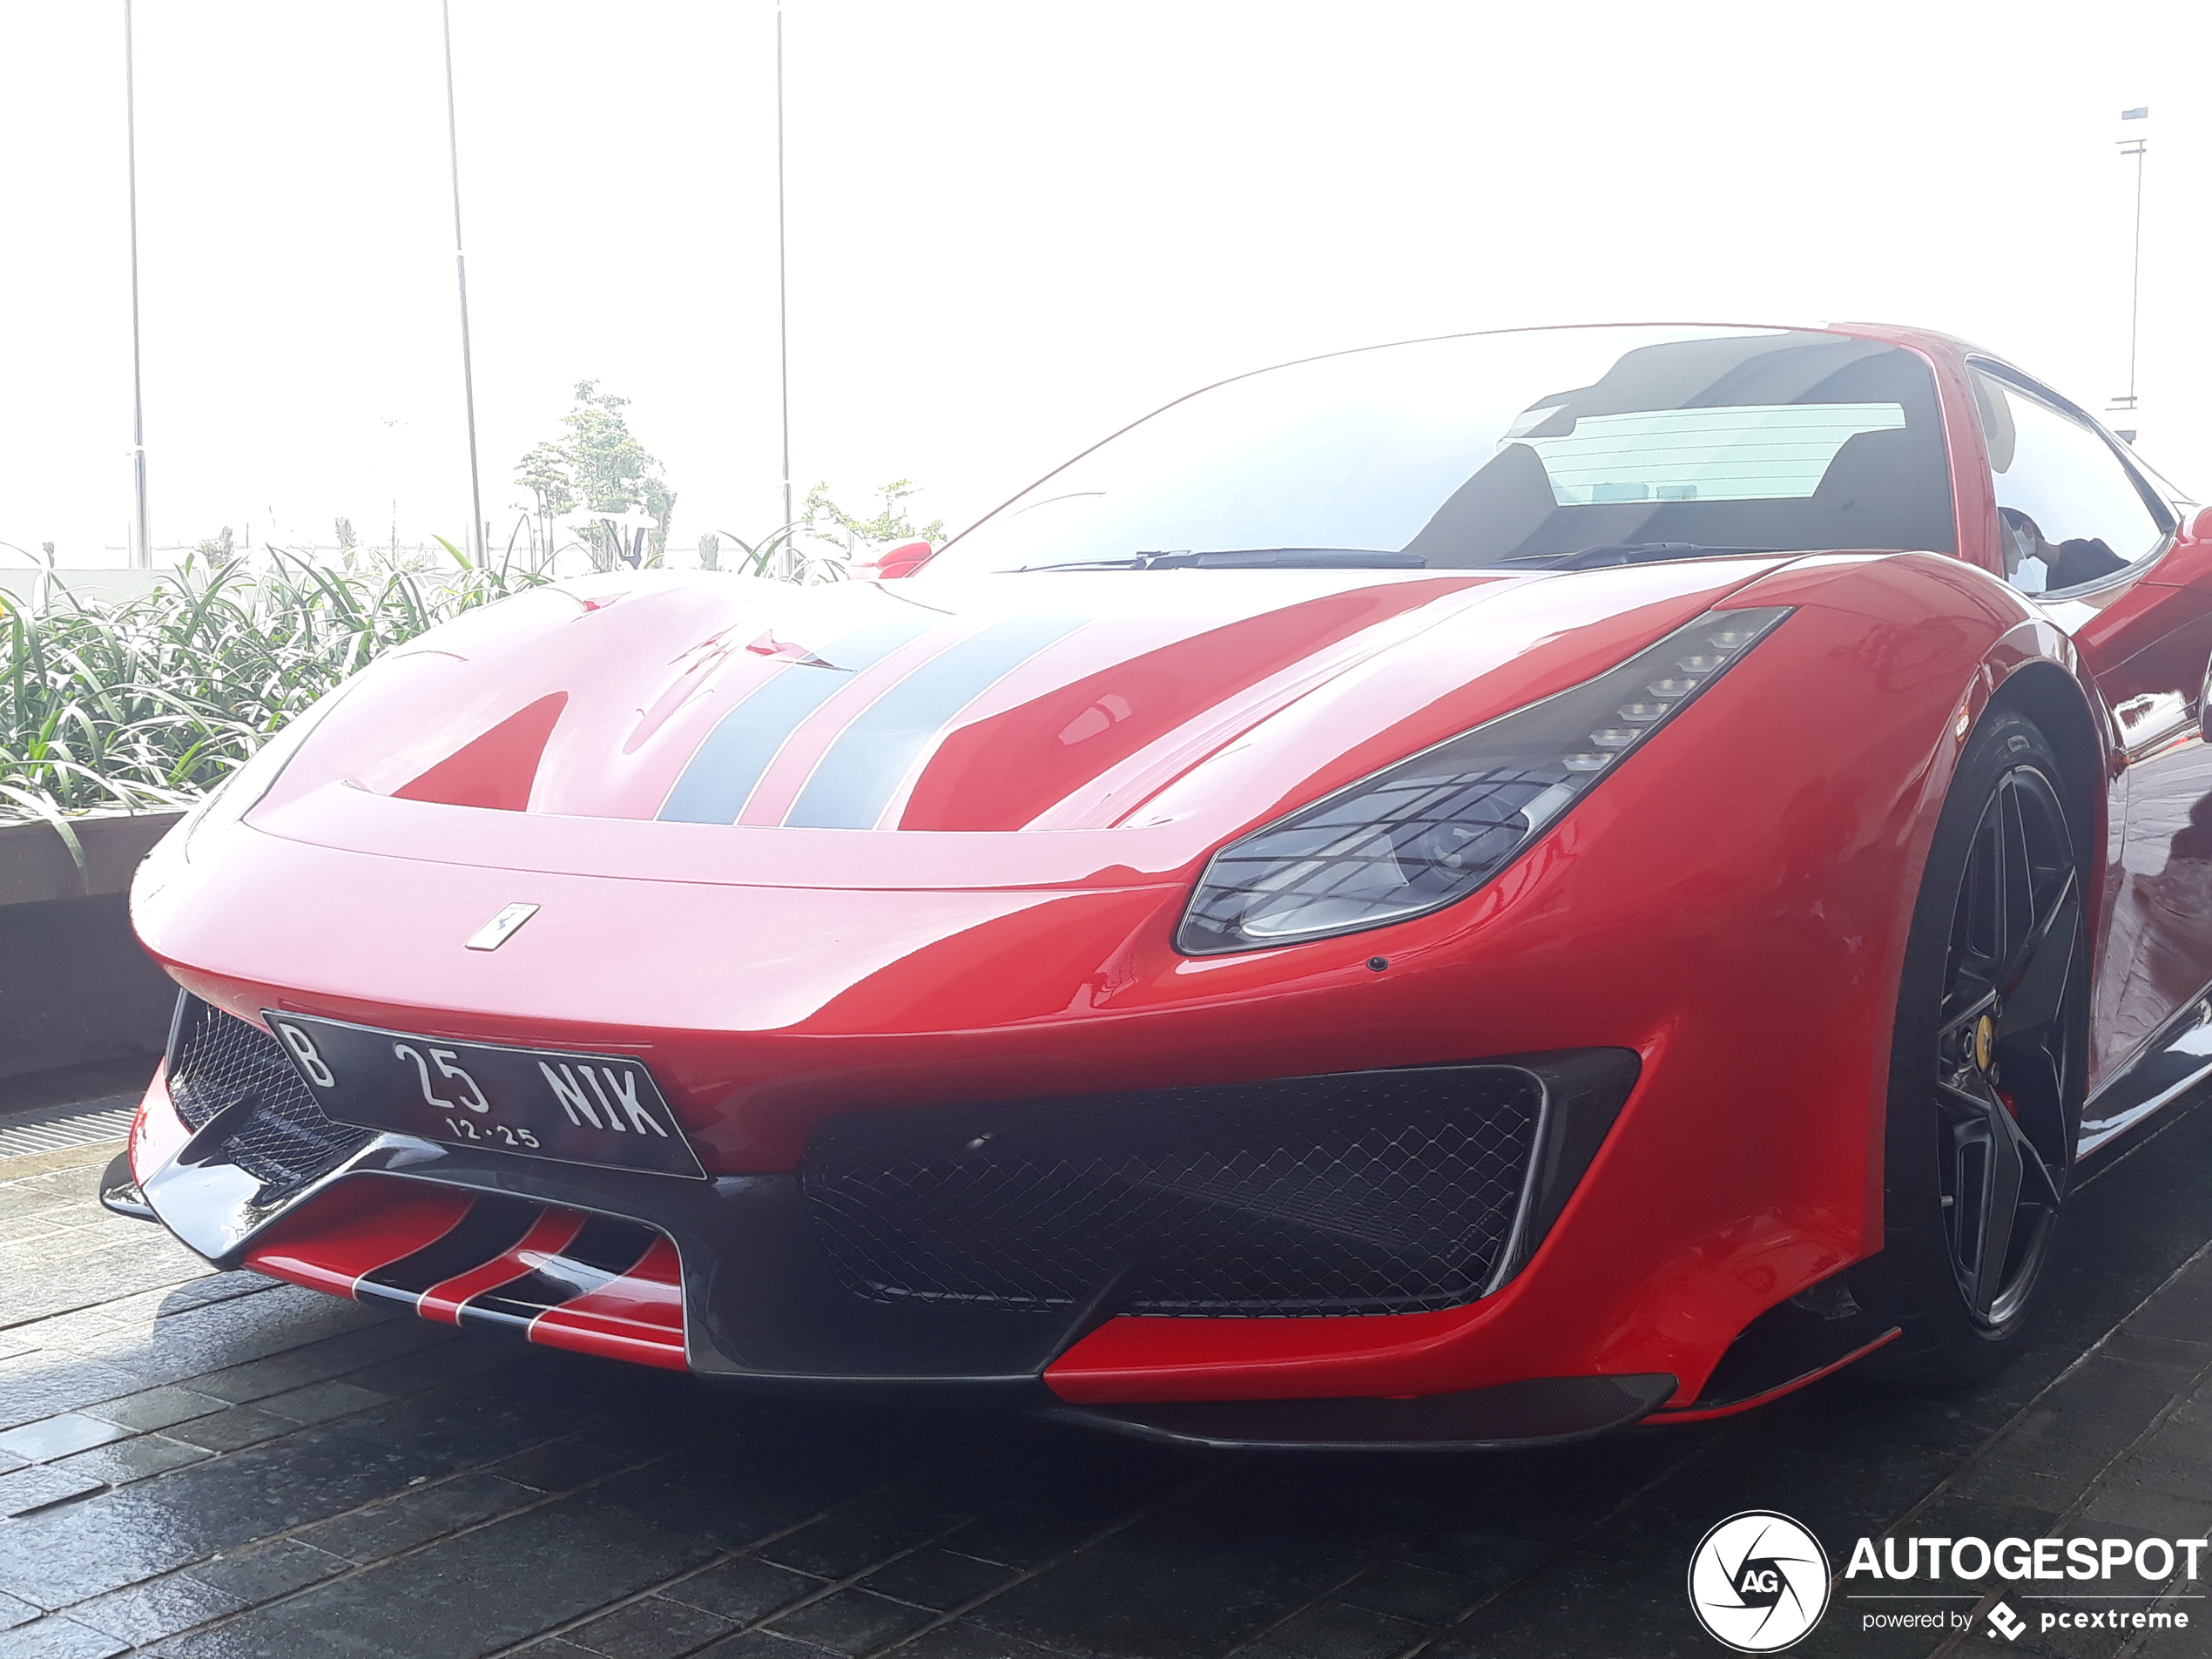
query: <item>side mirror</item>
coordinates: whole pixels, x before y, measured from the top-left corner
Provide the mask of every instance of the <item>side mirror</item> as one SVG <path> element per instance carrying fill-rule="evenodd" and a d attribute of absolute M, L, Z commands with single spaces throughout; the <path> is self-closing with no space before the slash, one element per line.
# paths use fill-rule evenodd
<path fill-rule="evenodd" d="M 927 540 L 917 540 L 897 545 L 883 552 L 873 560 L 861 562 L 856 568 L 858 573 L 885 580 L 911 576 L 933 556 L 935 550 Z"/>
<path fill-rule="evenodd" d="M 2190 540 L 2203 542 L 2212 542 L 2212 506 L 2201 509 L 2188 526 L 2186 532 Z"/>

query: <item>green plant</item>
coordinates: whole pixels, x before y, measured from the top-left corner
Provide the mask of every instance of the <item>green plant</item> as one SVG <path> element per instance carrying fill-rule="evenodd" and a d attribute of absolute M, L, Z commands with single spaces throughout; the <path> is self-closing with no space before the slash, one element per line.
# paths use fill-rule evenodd
<path fill-rule="evenodd" d="M 119 602 L 81 597 L 44 572 L 33 599 L 18 606 L 0 601 L 0 819 L 47 819 L 78 851 L 66 821 L 72 813 L 167 808 L 193 801 L 250 756 L 266 737 L 381 652 L 462 611 L 550 578 L 502 559 L 479 563 L 441 537 L 450 569 L 361 549 L 349 521 L 339 519 L 341 558 L 335 568 L 272 549 L 266 567 L 254 570 L 214 539 L 142 597 Z M 867 520 L 843 511 L 819 485 L 808 496 L 808 516 L 752 542 L 722 530 L 714 547 L 734 546 L 729 569 L 802 583 L 840 580 L 853 552 L 942 534 L 941 522 L 915 528 L 903 504 L 917 488 L 904 479 L 883 488 L 881 511 Z M 597 455 L 583 504 L 610 512 L 625 509 L 615 496 L 635 482 L 664 528 L 673 497 L 657 483 L 658 465 L 619 428 L 621 402 L 583 382 L 570 428 L 580 450 Z M 528 459 L 549 507 L 572 484 L 551 465 L 569 453 L 543 445 Z"/>
<path fill-rule="evenodd" d="M 723 538 L 735 543 L 741 555 L 729 568 L 806 585 L 846 579 L 855 562 L 898 544 L 918 540 L 942 542 L 945 526 L 941 518 L 917 527 L 905 502 L 922 488 L 907 478 L 879 487 L 880 510 L 867 519 L 846 510 L 829 496 L 827 483 L 818 483 L 809 491 L 801 517 L 753 543 L 725 530 L 715 533 L 714 553 L 718 564 Z M 708 537 L 701 537 L 703 563 Z"/>
<path fill-rule="evenodd" d="M 54 580 L 35 603 L 0 609 L 0 818 L 50 819 L 77 850 L 64 819 L 88 811 L 155 809 L 186 804 L 221 780 L 277 728 L 381 652 L 447 618 L 544 580 L 502 563 L 480 564 L 440 537 L 454 567 L 432 575 L 389 566 L 328 569 L 273 550 L 266 568 L 250 570 L 242 561 L 188 562 L 144 597 L 121 602 L 81 597 Z"/>
<path fill-rule="evenodd" d="M 938 543 L 944 539 L 944 521 L 941 518 L 917 527 L 906 503 L 922 489 L 914 480 L 901 478 L 879 487 L 880 509 L 873 516 L 863 518 L 842 508 L 829 496 L 827 483 L 819 482 L 809 491 L 798 527 L 816 541 L 841 548 L 849 555 L 877 550 L 919 539 Z"/>
<path fill-rule="evenodd" d="M 805 553 L 792 545 L 797 525 L 786 525 L 752 543 L 726 530 L 717 532 L 716 554 L 719 569 L 721 539 L 725 539 L 738 550 L 738 558 L 727 568 L 757 577 L 779 577 L 803 583 L 810 578 Z"/>
<path fill-rule="evenodd" d="M 567 436 L 537 445 L 517 462 L 516 481 L 531 493 L 548 550 L 552 547 L 554 518 L 580 508 L 593 515 L 619 516 L 640 506 L 657 521 L 649 548 L 656 563 L 664 556 L 667 529 L 676 498 L 663 477 L 661 463 L 631 434 L 624 411 L 631 400 L 597 389 L 598 381 L 588 380 L 576 383 L 574 407 L 561 418 Z M 615 525 L 603 522 L 590 527 L 592 568 L 605 570 L 614 563 L 618 538 Z"/>

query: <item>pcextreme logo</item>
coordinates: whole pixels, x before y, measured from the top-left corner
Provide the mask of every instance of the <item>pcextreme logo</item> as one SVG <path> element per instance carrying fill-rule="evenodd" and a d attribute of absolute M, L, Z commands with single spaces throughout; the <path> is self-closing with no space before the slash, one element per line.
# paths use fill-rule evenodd
<path fill-rule="evenodd" d="M 1693 1553 L 1689 1575 L 1689 1595 L 1693 1611 L 1707 1632 L 1730 1649 L 1747 1653 L 1773 1653 L 1791 1646 L 1815 1628 L 1828 1603 L 1830 1571 L 1826 1554 L 1815 1536 L 1797 1521 L 1772 1511 L 1747 1511 L 1729 1517 L 1710 1530 Z"/>

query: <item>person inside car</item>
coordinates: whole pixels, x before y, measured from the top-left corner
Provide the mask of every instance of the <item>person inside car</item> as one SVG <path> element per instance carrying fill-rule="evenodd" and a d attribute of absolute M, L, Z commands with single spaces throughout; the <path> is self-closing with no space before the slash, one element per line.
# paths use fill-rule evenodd
<path fill-rule="evenodd" d="M 2073 538 L 2054 545 L 2047 540 L 2033 519 L 2017 509 L 2000 508 L 2007 580 L 2020 590 L 2031 594 L 2079 586 L 2125 568 L 2126 563 L 2101 538 Z"/>

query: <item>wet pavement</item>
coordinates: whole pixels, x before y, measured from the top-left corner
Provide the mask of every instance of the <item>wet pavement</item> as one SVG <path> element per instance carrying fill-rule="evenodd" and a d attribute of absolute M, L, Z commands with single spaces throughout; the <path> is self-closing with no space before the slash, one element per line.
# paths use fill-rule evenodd
<path fill-rule="evenodd" d="M 1726 1651 L 1696 1626 L 1683 1587 L 1691 1551 L 1714 1522 L 1750 1507 L 1783 1511 L 1821 1538 L 1839 1575 L 1858 1536 L 2205 1537 L 2212 1512 L 2212 1110 L 2176 1111 L 2161 1130 L 2074 1195 L 2033 1348 L 1993 1379 L 1940 1395 L 1892 1392 L 1842 1374 L 1757 1413 L 1536 1453 L 1283 1456 L 1181 1452 L 1026 1420 L 806 1411 L 745 1402 L 673 1375 L 529 1348 L 207 1267 L 155 1228 L 105 1215 L 91 1192 L 114 1142 L 0 1160 L 0 1656 L 317 1659 L 321 1656 L 848 1659 L 1469 1659 L 1486 1655 L 1701 1656 Z M 2212 1654 L 2212 1615 L 2189 1580 L 2144 1583 L 2128 1608 L 2191 1612 L 2193 1630 L 2047 1628 L 2045 1616 L 2114 1607 L 2057 1583 L 1949 1585 L 1949 1601 L 1876 1602 L 1868 1579 L 1838 1579 L 1828 1614 L 1796 1654 Z M 1869 1629 L 1868 1620 L 1897 1605 L 1957 1610 L 1952 1631 Z M 2016 1640 L 1990 1627 L 2002 1590 L 2020 1620 Z"/>

